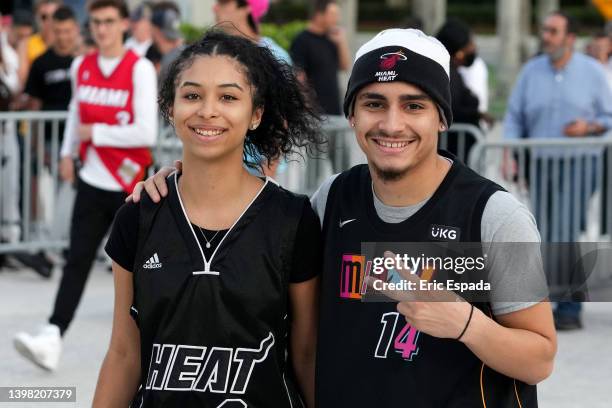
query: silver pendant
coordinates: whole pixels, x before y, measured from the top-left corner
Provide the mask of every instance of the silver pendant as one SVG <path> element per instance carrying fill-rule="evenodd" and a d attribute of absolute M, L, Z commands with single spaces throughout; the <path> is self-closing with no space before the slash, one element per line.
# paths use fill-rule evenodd
<path fill-rule="evenodd" d="M 206 244 L 206 248 L 210 248 L 211 246 L 211 244 L 207 242 Z"/>

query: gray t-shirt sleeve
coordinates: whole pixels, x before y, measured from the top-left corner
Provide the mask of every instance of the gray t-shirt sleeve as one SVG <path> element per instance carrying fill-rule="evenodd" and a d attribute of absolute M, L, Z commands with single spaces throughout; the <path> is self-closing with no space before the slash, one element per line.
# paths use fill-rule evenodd
<path fill-rule="evenodd" d="M 520 203 L 511 193 L 500 191 L 493 194 L 489 199 L 483 212 L 481 224 L 481 237 L 484 252 L 487 256 L 489 271 L 489 278 L 492 286 L 491 295 L 491 302 L 492 310 L 495 315 L 501 315 L 525 309 L 534 305 L 547 297 L 548 292 L 544 275 L 539 245 L 541 239 L 533 216 L 525 205 Z"/>
<path fill-rule="evenodd" d="M 324 217 L 327 199 L 331 186 L 336 178 L 339 174 L 339 173 L 331 176 L 326 180 L 320 186 L 311 197 L 311 204 L 313 208 L 319 217 L 322 226 Z"/>

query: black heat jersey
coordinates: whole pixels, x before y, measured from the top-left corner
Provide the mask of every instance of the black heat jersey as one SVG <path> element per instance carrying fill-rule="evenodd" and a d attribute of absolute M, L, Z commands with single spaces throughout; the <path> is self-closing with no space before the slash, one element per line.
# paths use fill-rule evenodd
<path fill-rule="evenodd" d="M 436 233 L 440 227 L 455 231 L 450 237 L 463 242 L 480 242 L 480 222 L 485 205 L 490 196 L 501 187 L 481 177 L 455 159 L 446 177 L 429 201 L 413 217 L 396 224 L 386 223 L 379 218 L 374 207 L 371 177 L 367 165 L 357 166 L 339 175 L 333 183 L 328 195 L 323 226 L 323 235 L 325 242 L 322 281 L 321 314 L 317 362 L 317 400 L 319 408 L 352 407 L 468 408 L 537 407 L 536 388 L 514 380 L 489 369 L 462 343 L 456 340 L 435 338 L 412 328 L 397 311 L 395 302 L 375 303 L 361 302 L 361 296 L 368 260 L 361 247 L 362 242 L 420 242 L 441 239 Z M 478 306 L 487 313 L 489 309 L 485 303 Z"/>
<path fill-rule="evenodd" d="M 180 199 L 176 174 L 168 179 L 169 195 L 157 205 L 145 196 L 140 208 L 139 244 L 134 266 L 134 303 L 132 313 L 138 324 L 141 336 L 141 387 L 131 406 L 138 407 L 200 407 L 223 408 L 263 407 L 302 407 L 286 360 L 289 269 L 297 226 L 305 204 L 309 205 L 307 197 L 295 195 L 281 188 L 269 179 L 251 204 L 222 239 L 210 259 L 206 259 Z"/>

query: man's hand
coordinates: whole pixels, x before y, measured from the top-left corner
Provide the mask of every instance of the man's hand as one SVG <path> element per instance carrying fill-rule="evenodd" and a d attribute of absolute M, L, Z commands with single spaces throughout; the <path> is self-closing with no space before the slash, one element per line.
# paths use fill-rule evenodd
<path fill-rule="evenodd" d="M 182 172 L 182 162 L 178 160 L 174 162 L 174 167 L 164 166 L 154 175 L 143 181 L 137 183 L 134 188 L 132 194 L 127 197 L 125 201 L 128 202 L 132 201 L 136 203 L 140 201 L 142 190 L 144 189 L 152 200 L 157 203 L 164 197 L 168 194 L 168 190 L 166 182 L 167 177 L 174 171 Z"/>
<path fill-rule="evenodd" d="M 480 114 L 480 118 L 486 122 L 489 127 L 493 127 L 493 126 L 495 123 L 495 119 L 492 115 L 487 112 L 481 112 Z"/>
<path fill-rule="evenodd" d="M 439 338 L 457 338 L 464 329 L 470 314 L 471 305 L 452 291 L 428 290 L 420 290 L 418 284 L 421 279 L 416 275 L 407 270 L 396 267 L 402 279 L 408 282 L 415 282 L 417 289 L 408 291 L 394 290 L 384 290 L 379 292 L 398 302 L 397 309 L 405 318 L 408 324 L 420 331 Z M 373 287 L 373 281 L 377 279 L 369 275 L 367 283 L 369 287 Z M 386 251 L 384 257 L 394 258 L 396 254 Z"/>
<path fill-rule="evenodd" d="M 582 119 L 577 119 L 565 127 L 564 130 L 565 135 L 572 137 L 582 137 L 588 135 L 590 132 L 590 128 L 589 123 Z"/>
<path fill-rule="evenodd" d="M 341 27 L 333 27 L 328 33 L 328 37 L 334 44 L 339 45 L 347 43 L 346 35 L 345 30 Z"/>
<path fill-rule="evenodd" d="M 93 131 L 92 129 L 92 125 L 79 125 L 77 133 L 80 140 L 84 142 L 90 141 L 92 138 Z"/>
<path fill-rule="evenodd" d="M 72 183 L 74 182 L 75 175 L 74 168 L 74 160 L 70 156 L 64 157 L 60 160 L 59 167 L 59 171 L 61 179 L 67 182 Z"/>

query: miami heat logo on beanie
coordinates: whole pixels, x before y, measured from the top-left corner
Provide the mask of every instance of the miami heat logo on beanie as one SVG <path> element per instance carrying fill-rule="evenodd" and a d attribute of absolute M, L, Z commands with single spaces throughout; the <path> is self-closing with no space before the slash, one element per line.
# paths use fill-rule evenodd
<path fill-rule="evenodd" d="M 407 60 L 406 55 L 401 51 L 395 52 L 385 53 L 380 56 L 379 68 L 383 71 L 379 71 L 375 73 L 375 77 L 378 82 L 384 82 L 393 81 L 397 77 L 397 73 L 394 69 L 399 61 L 403 61 Z"/>
<path fill-rule="evenodd" d="M 399 60 L 405 61 L 407 58 L 403 52 L 399 51 L 400 52 L 386 53 L 380 56 L 381 61 L 380 64 L 380 68 L 384 70 L 389 70 L 394 68 Z"/>

